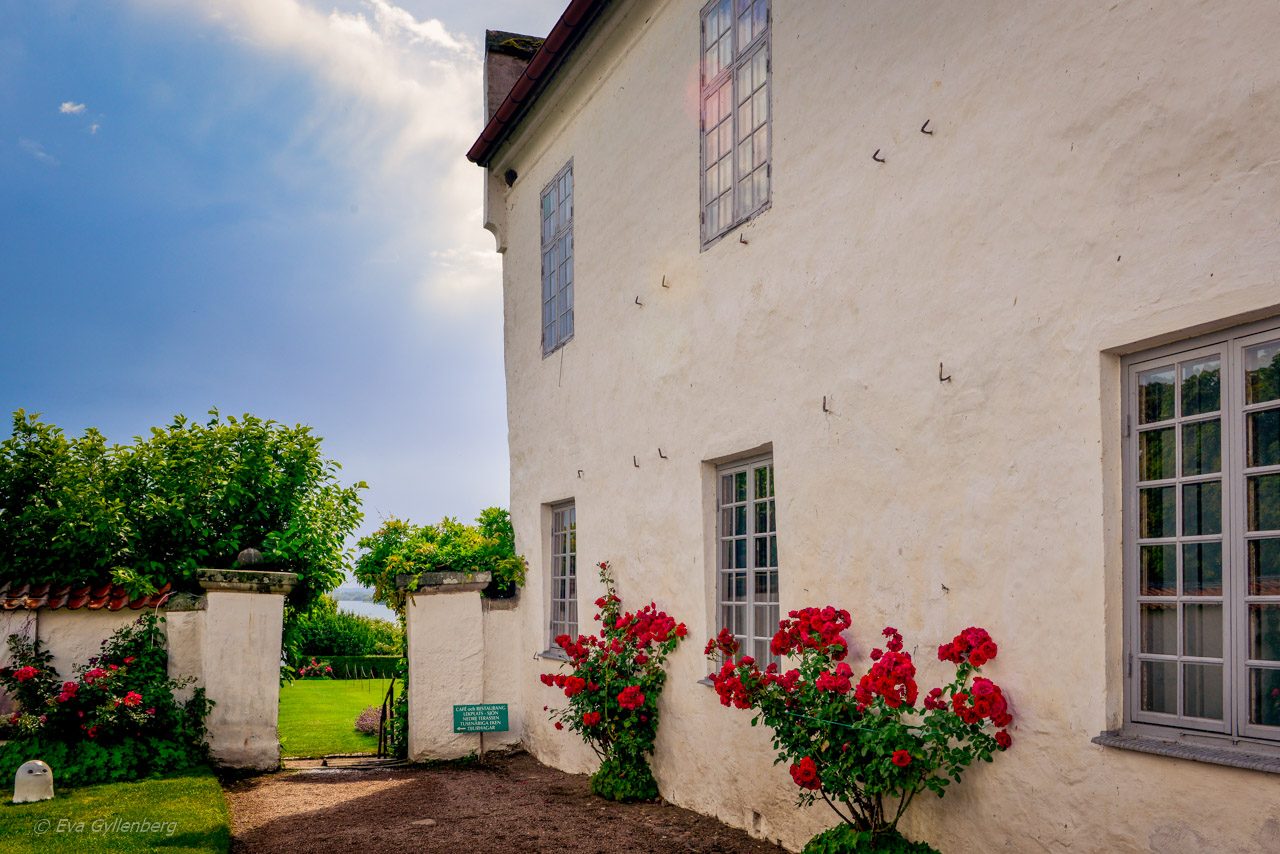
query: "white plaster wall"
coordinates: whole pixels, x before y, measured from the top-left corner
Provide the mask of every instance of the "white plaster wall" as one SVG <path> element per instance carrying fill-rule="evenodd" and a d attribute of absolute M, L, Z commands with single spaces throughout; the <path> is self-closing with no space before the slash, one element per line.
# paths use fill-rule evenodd
<path fill-rule="evenodd" d="M 581 617 L 590 618 L 595 560 L 611 559 L 629 605 L 652 599 L 690 624 L 693 638 L 673 659 L 655 767 L 667 798 L 796 847 L 831 819 L 821 808 L 796 812 L 786 771 L 774 767 L 766 735 L 700 685 L 702 642 L 712 629 L 706 461 L 772 443 L 778 488 L 782 609 L 833 602 L 853 611 L 855 650 L 862 652 L 887 622 L 904 631 L 929 682 L 938 671 L 930 650 L 967 624 L 988 626 L 1002 646 L 990 675 L 1007 688 L 1017 716 L 1014 748 L 946 797 L 913 805 L 907 830 L 947 850 L 1272 851 L 1280 828 L 1280 778 L 1096 747 L 1088 739 L 1121 720 L 1118 352 L 1272 312 L 1280 305 L 1280 7 L 1270 2 L 1065 3 L 773 2 L 773 208 L 704 252 L 698 236 L 697 0 L 633 1 L 612 14 L 609 40 L 586 50 L 490 168 L 520 174 L 513 189 L 488 180 L 487 210 L 504 251 L 505 329 L 514 525 L 531 573 L 509 659 L 522 662 L 526 745 L 545 762 L 586 771 L 591 758 L 570 736 L 552 731 L 540 708 L 558 695 L 536 683 L 545 635 L 546 502 L 577 499 Z M 575 167 L 575 340 L 546 360 L 540 354 L 538 192 L 570 157 Z"/>
<path fill-rule="evenodd" d="M 511 642 L 512 638 L 518 637 L 521 629 L 521 618 L 517 611 L 520 600 L 482 600 L 482 614 L 485 657 L 483 667 L 483 703 L 504 703 L 508 704 L 509 730 L 504 733 L 485 733 L 484 744 L 486 750 L 496 747 L 508 747 L 520 744 L 524 725 L 524 709 L 522 698 L 529 687 L 525 685 L 523 663 L 517 659 L 519 645 Z"/>
<path fill-rule="evenodd" d="M 76 665 L 85 664 L 89 658 L 100 655 L 102 642 L 116 631 L 136 621 L 143 612 L 124 609 L 119 611 L 76 609 L 38 610 L 37 637 L 53 655 L 52 664 L 65 679 L 73 679 Z"/>

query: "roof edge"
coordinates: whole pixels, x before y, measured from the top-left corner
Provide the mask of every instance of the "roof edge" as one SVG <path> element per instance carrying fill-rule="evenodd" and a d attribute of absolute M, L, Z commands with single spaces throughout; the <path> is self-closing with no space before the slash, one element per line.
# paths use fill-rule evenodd
<path fill-rule="evenodd" d="M 571 0 L 506 97 L 466 154 L 468 160 L 482 166 L 488 166 L 495 152 L 511 135 L 589 29 L 609 0 Z"/>

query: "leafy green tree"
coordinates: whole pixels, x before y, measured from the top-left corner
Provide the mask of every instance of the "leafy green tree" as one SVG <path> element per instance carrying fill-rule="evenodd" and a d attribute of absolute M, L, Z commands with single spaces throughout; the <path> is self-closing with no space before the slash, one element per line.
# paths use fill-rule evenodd
<path fill-rule="evenodd" d="M 250 415 L 222 418 L 215 409 L 204 424 L 181 417 L 128 445 L 108 446 L 100 433 L 90 428 L 81 438 L 68 439 L 61 430 L 19 410 L 14 416 L 12 436 L 0 444 L 0 581 L 75 583 L 119 582 L 138 594 L 170 583 L 179 589 L 197 590 L 196 569 L 230 567 L 241 550 L 252 547 L 264 553 L 264 569 L 295 572 L 301 577 L 291 604 L 304 610 L 315 597 L 341 584 L 350 555 L 344 543 L 362 519 L 359 494 L 363 481 L 346 487 L 338 482 L 339 464 L 323 456 L 320 439 L 307 426 L 288 426 Z"/>

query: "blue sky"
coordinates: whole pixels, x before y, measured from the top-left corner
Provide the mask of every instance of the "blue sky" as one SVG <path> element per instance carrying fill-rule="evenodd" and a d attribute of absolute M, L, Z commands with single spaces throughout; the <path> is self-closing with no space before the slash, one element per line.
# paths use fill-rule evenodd
<path fill-rule="evenodd" d="M 481 171 L 462 156 L 480 128 L 482 35 L 486 27 L 546 35 L 565 0 L 398 0 L 119 0 L 0 0 L 0 366 L 0 404 L 6 415 L 21 406 L 75 434 L 92 425 L 121 443 L 180 412 L 197 418 L 211 408 L 312 425 L 349 480 L 368 480 L 366 530 L 388 514 L 429 522 L 446 514 L 470 518 L 483 506 L 507 503 L 508 489 L 499 260 L 481 223 Z"/>

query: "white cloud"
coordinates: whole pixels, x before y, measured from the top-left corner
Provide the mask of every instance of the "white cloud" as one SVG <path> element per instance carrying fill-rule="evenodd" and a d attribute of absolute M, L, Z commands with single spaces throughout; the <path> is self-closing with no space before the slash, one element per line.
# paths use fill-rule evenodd
<path fill-rule="evenodd" d="M 422 267 L 421 295 L 430 311 L 473 315 L 496 306 L 500 275 L 491 237 L 481 228 L 481 170 L 465 161 L 464 153 L 481 128 L 481 55 L 477 46 L 434 19 L 421 19 L 387 0 L 363 0 L 342 10 L 331 7 L 332 0 L 225 0 L 215 5 L 196 0 L 133 0 L 140 5 L 175 11 L 180 20 L 218 27 L 260 54 L 289 61 L 310 74 L 320 95 L 317 115 L 311 117 L 305 134 L 319 133 L 330 156 L 360 181 L 361 211 L 378 210 L 386 224 L 383 244 L 369 253 L 371 257 L 399 257 Z"/>
<path fill-rule="evenodd" d="M 92 123 L 89 127 L 89 133 L 95 136 L 100 128 L 100 124 L 96 123 Z"/>
<path fill-rule="evenodd" d="M 39 142 L 28 138 L 21 138 L 18 146 L 39 161 L 47 165 L 55 167 L 59 165 L 59 161 L 53 155 L 49 154 Z"/>
<path fill-rule="evenodd" d="M 86 109 L 86 104 L 69 101 L 65 101 L 60 104 L 59 111 L 62 114 L 77 115 L 83 113 Z"/>

